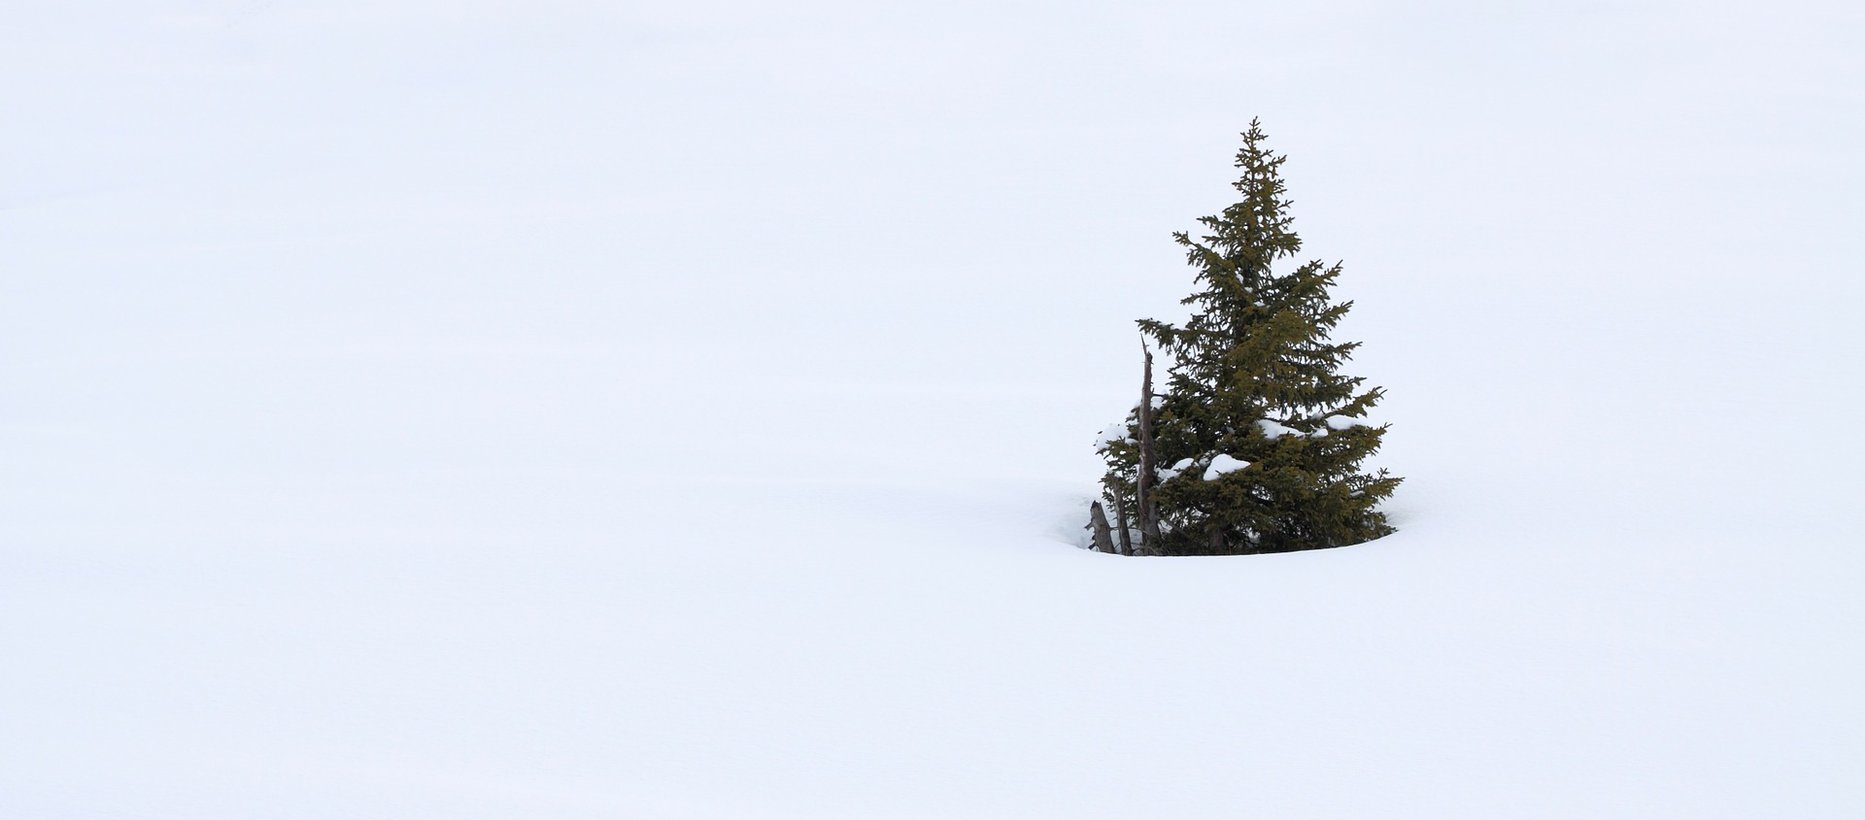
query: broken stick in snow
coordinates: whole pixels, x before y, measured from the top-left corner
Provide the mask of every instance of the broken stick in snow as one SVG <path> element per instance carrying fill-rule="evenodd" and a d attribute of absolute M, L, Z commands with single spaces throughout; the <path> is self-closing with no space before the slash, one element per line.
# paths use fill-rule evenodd
<path fill-rule="evenodd" d="M 1095 551 L 1110 553 L 1115 552 L 1110 526 L 1103 507 L 1099 501 L 1091 503 L 1090 514 L 1091 524 L 1093 531 L 1093 543 Z"/>

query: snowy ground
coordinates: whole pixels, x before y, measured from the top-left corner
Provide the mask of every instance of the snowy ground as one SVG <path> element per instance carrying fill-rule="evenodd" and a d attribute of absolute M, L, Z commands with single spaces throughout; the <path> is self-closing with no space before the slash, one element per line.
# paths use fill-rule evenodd
<path fill-rule="evenodd" d="M 570 3 L 75 4 L 8 9 L 0 51 L 0 817 L 1129 818 L 1855 818 L 1865 807 L 1865 513 L 1857 470 L 1865 165 L 1865 17 L 1847 4 L 1778 3 L 1749 13 L 1687 4 L 1533 11 L 1478 5 L 714 5 L 600 9 Z M 1386 464 L 1409 479 L 1391 506 L 1400 534 L 1356 549 L 1251 558 L 1132 560 L 1075 550 L 1096 465 L 1090 442 L 1137 392 L 1136 316 L 1171 317 L 1189 276 L 1167 234 L 1224 205 L 1234 134 L 1259 113 L 1281 150 L 1310 253 L 1345 260 L 1358 372 L 1389 388 Z"/>

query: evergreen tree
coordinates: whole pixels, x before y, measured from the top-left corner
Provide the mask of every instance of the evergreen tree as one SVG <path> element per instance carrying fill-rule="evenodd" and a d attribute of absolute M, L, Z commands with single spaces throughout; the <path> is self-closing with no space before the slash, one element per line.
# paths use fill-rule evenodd
<path fill-rule="evenodd" d="M 1182 326 L 1140 319 L 1142 334 L 1173 359 L 1164 389 L 1154 398 L 1150 382 L 1125 428 L 1105 434 L 1100 449 L 1109 466 L 1102 485 L 1109 507 L 1136 532 L 1152 527 L 1152 543 L 1136 543 L 1132 553 L 1177 555 L 1279 552 L 1356 544 L 1392 532 L 1376 505 L 1391 494 L 1402 479 L 1361 470 L 1360 464 L 1377 449 L 1386 428 L 1361 421 L 1384 391 L 1337 372 L 1358 345 L 1328 339 L 1353 303 L 1330 301 L 1329 290 L 1341 272 L 1340 264 L 1284 262 L 1300 252 L 1279 170 L 1286 158 L 1267 149 L 1259 121 L 1253 120 L 1234 163 L 1242 172 L 1234 186 L 1243 198 L 1216 216 L 1202 217 L 1203 235 L 1175 234 L 1196 274 L 1198 290 L 1183 300 L 1193 313 Z M 1149 435 L 1141 435 L 1142 421 L 1151 421 Z"/>

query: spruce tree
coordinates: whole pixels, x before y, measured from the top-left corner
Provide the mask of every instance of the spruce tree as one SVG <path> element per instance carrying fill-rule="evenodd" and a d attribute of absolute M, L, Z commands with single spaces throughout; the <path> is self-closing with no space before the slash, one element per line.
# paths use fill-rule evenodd
<path fill-rule="evenodd" d="M 1174 234 L 1195 271 L 1197 290 L 1182 301 L 1193 313 L 1183 325 L 1140 319 L 1142 335 L 1173 359 L 1163 389 L 1155 395 L 1149 383 L 1124 428 L 1104 434 L 1100 450 L 1110 467 L 1103 479 L 1104 497 L 1125 530 L 1153 532 L 1150 540 L 1136 536 L 1131 553 L 1163 555 L 1234 554 L 1294 551 L 1359 543 L 1392 532 L 1377 504 L 1393 493 L 1401 478 L 1360 469 L 1388 429 L 1362 421 L 1384 391 L 1338 372 L 1359 343 L 1330 341 L 1329 335 L 1353 304 L 1332 301 L 1328 293 L 1343 268 L 1318 261 L 1292 262 L 1303 246 L 1292 225 L 1280 169 L 1286 158 L 1268 149 L 1259 122 L 1253 120 L 1234 163 L 1242 173 L 1234 186 L 1242 198 L 1218 215 L 1201 218 L 1202 235 Z M 1161 465 L 1142 480 L 1147 465 Z M 1148 438 L 1154 452 L 1143 453 Z"/>

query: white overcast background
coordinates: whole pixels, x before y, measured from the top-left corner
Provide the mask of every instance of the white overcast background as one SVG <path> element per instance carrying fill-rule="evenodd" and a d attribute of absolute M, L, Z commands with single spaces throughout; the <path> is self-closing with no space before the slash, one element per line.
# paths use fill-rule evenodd
<path fill-rule="evenodd" d="M 0 816 L 11 818 L 1847 818 L 1865 812 L 1865 515 L 1859 471 L 1865 244 L 1865 15 L 1855 3 L 939 3 L 9 2 L 0 7 Z M 1350 550 L 1214 559 L 1120 559 L 1077 549 L 1098 469 L 1091 442 L 1138 394 L 1138 316 L 1177 319 L 1192 274 L 1168 236 L 1230 203 L 1231 156 L 1253 115 L 1281 152 L 1306 256 L 1346 263 L 1338 294 L 1358 304 L 1339 336 L 1366 343 L 1349 370 L 1387 388 L 1384 464 L 1408 479 L 1388 506 L 1400 533 Z"/>

